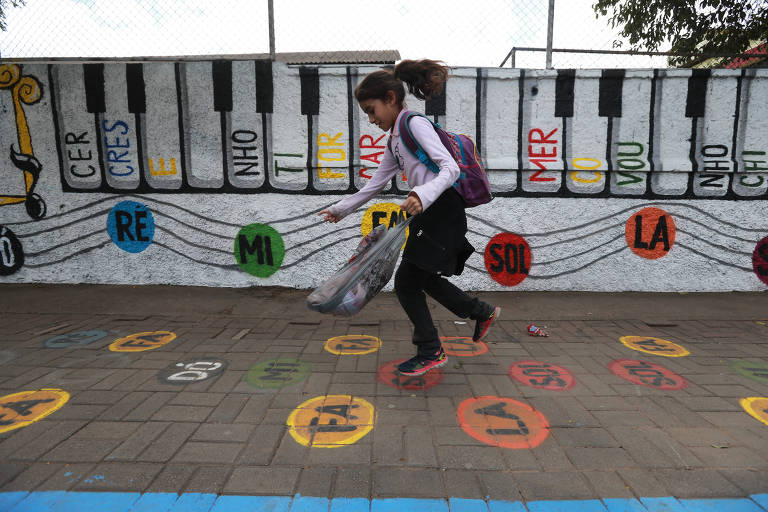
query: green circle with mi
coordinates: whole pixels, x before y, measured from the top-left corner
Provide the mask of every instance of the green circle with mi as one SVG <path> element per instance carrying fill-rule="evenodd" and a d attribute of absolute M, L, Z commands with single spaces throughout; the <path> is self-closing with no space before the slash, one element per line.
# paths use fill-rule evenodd
<path fill-rule="evenodd" d="M 268 225 L 256 223 L 243 227 L 237 234 L 234 244 L 234 256 L 241 269 L 248 273 L 257 277 L 268 277 L 275 273 L 281 266 L 285 253 L 285 249 L 282 237 L 275 229 Z"/>
<path fill-rule="evenodd" d="M 253 366 L 245 375 L 245 381 L 250 385 L 257 388 L 278 388 L 293 385 L 303 380 L 310 371 L 311 365 L 307 363 L 294 358 L 279 358 L 260 362 Z"/>
<path fill-rule="evenodd" d="M 762 362 L 754 362 L 742 360 L 735 360 L 730 363 L 731 368 L 742 376 L 764 383 L 768 383 L 768 363 Z"/>

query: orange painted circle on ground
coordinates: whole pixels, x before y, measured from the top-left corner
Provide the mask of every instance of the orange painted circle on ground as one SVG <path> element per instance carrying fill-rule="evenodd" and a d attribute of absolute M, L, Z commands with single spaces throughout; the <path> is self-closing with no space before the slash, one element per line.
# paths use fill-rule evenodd
<path fill-rule="evenodd" d="M 484 396 L 465 400 L 459 404 L 457 412 L 460 425 L 468 435 L 480 441 L 490 445 L 513 449 L 525 449 L 534 448 L 543 442 L 549 434 L 549 424 L 545 416 L 540 412 L 528 405 L 509 398 L 493 396 Z"/>
<path fill-rule="evenodd" d="M 375 418 L 375 411 L 373 405 L 361 398 L 348 395 L 327 395 L 313 398 L 304 402 L 292 411 L 286 422 L 289 427 L 289 431 L 294 440 L 303 445 L 318 448 L 335 448 L 355 443 L 373 429 Z"/>
<path fill-rule="evenodd" d="M 70 394 L 66 391 L 59 389 L 45 389 L 24 391 L 0 397 L 0 433 L 24 427 L 52 413 L 60 408 L 69 400 Z"/>
<path fill-rule="evenodd" d="M 396 366 L 406 359 L 398 359 L 387 363 L 381 366 L 378 371 L 378 380 L 387 385 L 398 389 L 417 390 L 428 389 L 438 385 L 443 380 L 444 374 L 440 368 L 434 369 L 421 376 L 405 376 L 396 371 Z"/>
<path fill-rule="evenodd" d="M 325 350 L 336 355 L 363 355 L 377 351 L 381 346 L 381 340 L 376 337 L 368 335 L 345 335 L 329 338 L 325 344 Z"/>
<path fill-rule="evenodd" d="M 441 344 L 448 355 L 460 357 L 472 357 L 481 355 L 488 352 L 488 346 L 483 342 L 474 342 L 471 337 L 440 337 Z"/>
<path fill-rule="evenodd" d="M 572 373 L 567 369 L 561 366 L 541 361 L 518 361 L 511 365 L 509 371 L 510 377 L 514 380 L 531 387 L 542 389 L 557 391 L 562 391 L 570 389 L 575 385 L 575 379 Z"/>
<path fill-rule="evenodd" d="M 132 334 L 114 341 L 109 346 L 109 351 L 122 352 L 138 352 L 152 350 L 164 345 L 176 338 L 176 334 L 169 331 L 153 331 L 151 332 L 144 332 Z"/>
<path fill-rule="evenodd" d="M 657 259 L 666 255 L 672 247 L 675 240 L 676 230 L 673 218 L 666 211 L 652 207 L 642 209 L 630 217 L 625 224 L 625 235 L 626 241 L 632 252 L 641 257 L 649 259 Z"/>
<path fill-rule="evenodd" d="M 682 357 L 691 354 L 687 349 L 673 342 L 663 339 L 645 336 L 624 336 L 619 338 L 622 344 L 634 350 L 654 355 L 669 357 Z"/>
<path fill-rule="evenodd" d="M 768 425 L 768 397 L 748 397 L 740 399 L 741 406 L 752 416 L 759 421 L 767 425 Z"/>
<path fill-rule="evenodd" d="M 624 359 L 620 359 L 609 362 L 608 366 L 609 370 L 617 376 L 634 384 L 661 390 L 680 390 L 688 387 L 688 383 L 685 378 L 666 368 L 655 363 L 638 360 Z"/>
<path fill-rule="evenodd" d="M 504 232 L 496 235 L 490 240 L 485 249 L 484 254 L 485 267 L 493 279 L 504 286 L 515 286 L 521 283 L 528 275 L 532 262 L 532 257 L 529 245 L 523 237 L 513 233 Z"/>

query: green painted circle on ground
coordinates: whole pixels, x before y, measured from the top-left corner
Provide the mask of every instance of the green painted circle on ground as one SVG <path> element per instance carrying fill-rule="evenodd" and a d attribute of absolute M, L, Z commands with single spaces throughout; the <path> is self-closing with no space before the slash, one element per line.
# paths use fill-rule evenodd
<path fill-rule="evenodd" d="M 730 368 L 745 377 L 764 383 L 768 383 L 768 363 L 764 362 L 754 362 L 742 360 L 735 360 L 730 363 Z"/>
<path fill-rule="evenodd" d="M 281 266 L 285 253 L 285 246 L 281 235 L 270 225 L 255 223 L 244 227 L 239 231 L 234 242 L 234 253 L 235 259 L 242 270 L 257 277 L 268 277 L 275 273 Z"/>
<path fill-rule="evenodd" d="M 300 361 L 294 358 L 279 358 L 259 362 L 248 371 L 245 376 L 245 381 L 250 385 L 257 388 L 278 388 L 292 385 L 302 381 L 310 372 L 311 366 L 308 362 Z"/>

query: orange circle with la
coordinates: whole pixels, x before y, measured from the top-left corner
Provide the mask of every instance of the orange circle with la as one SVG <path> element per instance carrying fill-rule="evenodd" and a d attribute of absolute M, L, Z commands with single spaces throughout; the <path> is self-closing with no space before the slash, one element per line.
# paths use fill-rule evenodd
<path fill-rule="evenodd" d="M 634 254 L 647 259 L 657 259 L 666 255 L 672 247 L 675 241 L 676 229 L 672 216 L 662 209 L 651 207 L 642 209 L 630 217 L 625 224 L 625 237 L 628 245 Z"/>
<path fill-rule="evenodd" d="M 361 398 L 348 395 L 327 395 L 313 398 L 304 402 L 291 412 L 286 422 L 289 427 L 289 431 L 294 440 L 303 445 L 318 448 L 336 448 L 354 443 L 369 433 L 373 428 L 375 417 L 375 411 L 373 405 Z"/>
<path fill-rule="evenodd" d="M 475 342 L 469 337 L 440 337 L 441 343 L 447 355 L 459 357 L 472 357 L 484 354 L 488 351 L 488 346 L 483 341 Z"/>
<path fill-rule="evenodd" d="M 151 332 L 144 332 L 132 334 L 114 341 L 109 346 L 109 351 L 122 352 L 138 352 L 152 350 L 164 345 L 176 338 L 176 334 L 169 331 L 153 331 Z"/>
<path fill-rule="evenodd" d="M 368 335 L 346 335 L 329 338 L 325 344 L 325 350 L 336 355 L 362 355 L 375 352 L 381 347 L 381 340 L 376 337 Z"/>
<path fill-rule="evenodd" d="M 45 388 L 38 390 L 24 391 L 0 397 L 0 433 L 27 426 L 47 416 L 62 407 L 69 399 L 70 395 L 67 391 L 53 388 L 49 389 Z"/>
<path fill-rule="evenodd" d="M 621 343 L 631 349 L 649 354 L 667 357 L 682 357 L 691 354 L 688 349 L 668 340 L 645 336 L 624 336 L 620 338 Z"/>
<path fill-rule="evenodd" d="M 528 405 L 509 398 L 494 396 L 484 396 L 465 400 L 459 405 L 457 412 L 460 425 L 467 434 L 476 439 L 489 445 L 513 449 L 527 449 L 534 448 L 542 443 L 549 435 L 549 424 L 545 416 L 539 411 Z"/>
<path fill-rule="evenodd" d="M 768 397 L 749 397 L 740 399 L 740 405 L 744 408 L 746 412 L 759 421 L 767 425 L 768 425 Z"/>

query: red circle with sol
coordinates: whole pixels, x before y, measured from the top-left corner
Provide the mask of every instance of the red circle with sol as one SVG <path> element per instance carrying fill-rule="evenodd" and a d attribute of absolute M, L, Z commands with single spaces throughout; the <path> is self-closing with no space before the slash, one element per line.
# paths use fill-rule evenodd
<path fill-rule="evenodd" d="M 474 357 L 488 352 L 488 347 L 483 341 L 475 342 L 469 337 L 440 337 L 441 344 L 448 355 L 459 357 Z"/>
<path fill-rule="evenodd" d="M 678 390 L 685 389 L 688 385 L 687 380 L 683 377 L 660 365 L 646 361 L 626 359 L 613 360 L 608 366 L 609 370 L 616 375 L 621 378 L 635 384 L 661 390 Z"/>
<path fill-rule="evenodd" d="M 575 385 L 575 379 L 572 373 L 567 369 L 561 366 L 540 361 L 520 361 L 510 365 L 509 374 L 512 379 L 525 385 L 539 389 L 543 389 L 557 391 L 562 391 L 570 389 Z"/>
<path fill-rule="evenodd" d="M 408 376 L 402 375 L 396 370 L 396 366 L 406 360 L 404 359 L 398 359 L 387 363 L 380 367 L 378 371 L 378 380 L 387 385 L 398 389 L 417 390 L 428 389 L 438 385 L 443 379 L 443 374 L 440 368 L 432 370 L 421 376 Z"/>
<path fill-rule="evenodd" d="M 752 257 L 753 268 L 756 275 L 764 284 L 768 285 L 768 236 L 758 242 Z"/>
<path fill-rule="evenodd" d="M 666 211 L 657 208 L 650 207 L 642 209 L 630 217 L 625 225 L 625 237 L 628 245 L 634 254 L 647 259 L 657 259 L 666 255 L 674 244 L 676 231 L 674 220 Z"/>
<path fill-rule="evenodd" d="M 519 235 L 505 232 L 495 235 L 486 246 L 484 253 L 484 260 L 486 268 L 493 279 L 504 286 L 515 286 L 519 284 L 528 276 L 531 264 L 531 250 L 526 240 Z"/>
<path fill-rule="evenodd" d="M 469 398 L 460 403 L 457 410 L 459 422 L 464 431 L 472 437 L 489 445 L 513 449 L 527 449 L 534 448 L 543 442 L 549 434 L 549 423 L 543 414 L 530 406 L 509 398 L 493 396 L 483 396 L 475 398 Z"/>

